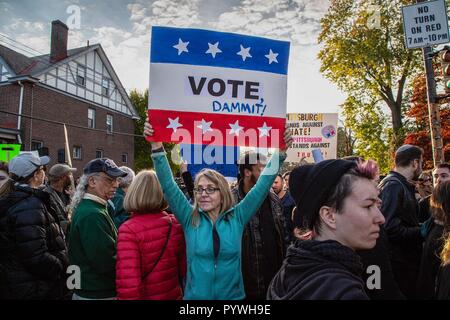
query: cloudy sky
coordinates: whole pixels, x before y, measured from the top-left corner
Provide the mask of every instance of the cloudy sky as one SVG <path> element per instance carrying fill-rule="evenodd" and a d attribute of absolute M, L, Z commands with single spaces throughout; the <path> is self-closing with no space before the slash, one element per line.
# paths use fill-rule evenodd
<path fill-rule="evenodd" d="M 75 0 L 24 0 L 4 1 L 0 0 L 0 43 L 29 56 L 49 53 L 51 20 L 60 19 L 71 28 L 69 35 L 69 49 L 86 45 L 88 39 L 90 44 L 101 43 L 123 84 L 127 90 L 135 88 L 142 90 L 148 87 L 150 31 L 152 25 L 205 28 L 221 31 L 227 31 L 291 41 L 291 50 L 289 64 L 288 93 L 288 112 L 335 112 L 346 97 L 335 86 L 321 76 L 319 71 L 320 63 L 316 57 L 320 48 L 317 44 L 317 38 L 320 32 L 320 19 L 327 11 L 329 0 L 158 0 L 105 0 L 97 1 Z M 80 12 L 79 29 L 73 17 L 74 9 Z M 15 40 L 7 40 L 2 34 Z"/>

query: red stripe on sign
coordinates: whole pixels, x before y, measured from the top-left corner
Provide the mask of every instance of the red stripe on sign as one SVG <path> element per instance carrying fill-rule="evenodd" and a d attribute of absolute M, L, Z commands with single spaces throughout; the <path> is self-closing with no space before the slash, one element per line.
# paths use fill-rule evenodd
<path fill-rule="evenodd" d="M 188 112 L 153 109 L 148 111 L 149 120 L 155 131 L 152 141 L 171 142 L 190 144 L 207 144 L 227 146 L 248 146 L 264 148 L 277 148 L 284 147 L 284 141 L 283 137 L 286 119 L 282 118 L 254 116 Z"/>

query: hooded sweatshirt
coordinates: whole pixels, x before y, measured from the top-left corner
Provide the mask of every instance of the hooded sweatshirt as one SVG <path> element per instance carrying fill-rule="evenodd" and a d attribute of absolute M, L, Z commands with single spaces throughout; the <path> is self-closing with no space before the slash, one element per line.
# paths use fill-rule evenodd
<path fill-rule="evenodd" d="M 359 256 L 351 249 L 334 240 L 320 241 L 311 240 L 303 241 L 297 240 L 294 244 L 289 247 L 286 258 L 280 270 L 271 282 L 266 298 L 273 300 L 368 300 L 368 297 L 364 290 L 364 285 L 361 279 L 362 267 Z"/>

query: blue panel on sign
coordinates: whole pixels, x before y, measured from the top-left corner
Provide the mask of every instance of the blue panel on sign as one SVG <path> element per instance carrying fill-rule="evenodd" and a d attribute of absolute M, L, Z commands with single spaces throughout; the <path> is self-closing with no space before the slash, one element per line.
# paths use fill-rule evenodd
<path fill-rule="evenodd" d="M 287 74 L 288 61 L 290 45 L 289 42 L 258 37 L 229 33 L 197 29 L 183 28 L 177 28 L 152 26 L 151 53 L 151 63 L 167 63 L 210 66 L 242 69 L 260 71 L 282 74 Z M 208 54 L 212 48 L 215 51 L 214 55 Z"/>
<path fill-rule="evenodd" d="M 200 171 L 205 168 L 213 169 L 219 172 L 226 177 L 237 177 L 238 170 L 237 163 L 239 156 L 239 147 L 231 147 L 207 145 L 195 145 L 181 144 L 181 154 L 184 160 L 186 160 L 188 164 L 188 170 L 192 175 L 193 177 Z"/>

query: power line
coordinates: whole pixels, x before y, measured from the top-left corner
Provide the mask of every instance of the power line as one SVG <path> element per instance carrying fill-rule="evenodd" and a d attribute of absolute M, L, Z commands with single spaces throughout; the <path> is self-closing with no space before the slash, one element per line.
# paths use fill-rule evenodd
<path fill-rule="evenodd" d="M 58 121 L 43 118 L 34 116 L 21 114 L 20 116 L 26 118 L 28 118 L 34 120 L 46 122 L 54 124 L 63 125 L 80 129 L 94 131 L 104 133 L 106 132 L 106 130 L 93 128 L 86 127 L 79 125 L 66 123 Z M 111 134 L 121 135 L 128 136 L 139 137 L 144 138 L 144 136 L 142 135 L 133 134 L 122 132 L 113 131 Z M 0 111 L 0 113 L 3 113 L 11 115 L 19 116 L 19 114 L 17 113 L 5 111 Z"/>

